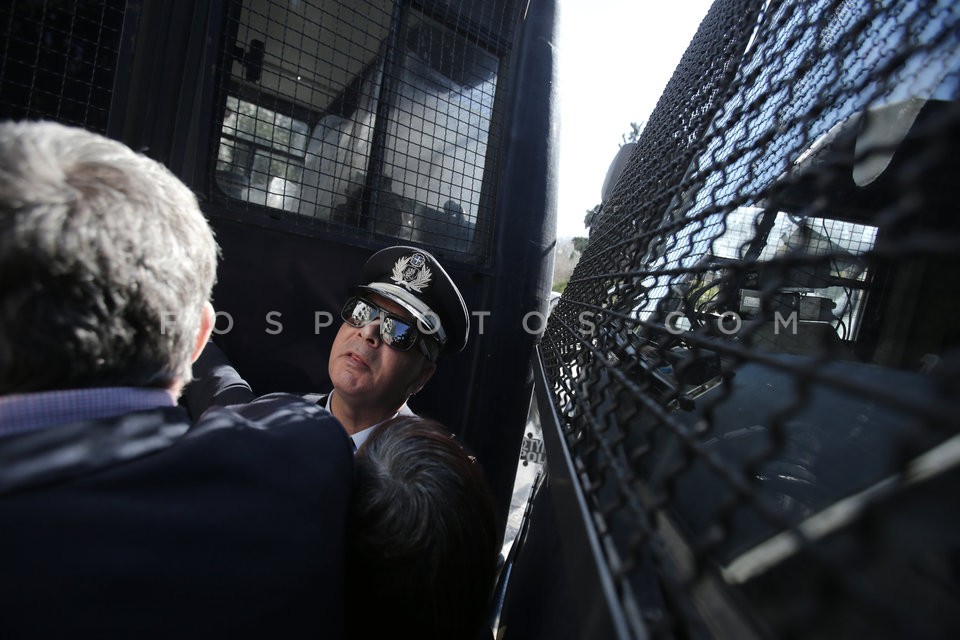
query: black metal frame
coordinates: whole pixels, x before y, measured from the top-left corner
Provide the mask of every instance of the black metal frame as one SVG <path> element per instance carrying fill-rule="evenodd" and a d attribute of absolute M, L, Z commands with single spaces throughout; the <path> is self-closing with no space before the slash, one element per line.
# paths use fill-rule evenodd
<path fill-rule="evenodd" d="M 551 386 L 545 371 L 541 354 L 538 348 L 533 359 L 535 397 L 540 413 L 544 442 L 547 454 L 549 480 L 564 556 L 556 561 L 565 563 L 568 590 L 577 594 L 575 599 L 579 616 L 579 638 L 605 638 L 621 640 L 640 640 L 646 636 L 634 634 L 644 628 L 641 621 L 633 620 L 632 632 L 611 571 L 602 548 L 602 542 L 596 530 L 591 508 L 581 487 L 583 472 L 566 447 L 564 430 L 554 404 Z"/>

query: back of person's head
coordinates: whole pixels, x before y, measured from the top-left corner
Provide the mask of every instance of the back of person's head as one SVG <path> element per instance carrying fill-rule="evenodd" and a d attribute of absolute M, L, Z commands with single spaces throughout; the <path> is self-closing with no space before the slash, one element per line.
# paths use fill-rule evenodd
<path fill-rule="evenodd" d="M 115 141 L 83 130 L 48 122 L 0 123 L 0 394 L 106 386 L 170 387 L 190 380 L 190 368 L 203 309 L 210 296 L 216 272 L 217 246 L 192 192 L 165 167 Z"/>
<path fill-rule="evenodd" d="M 353 640 L 408 635 L 423 639 L 474 639 L 485 621 L 495 576 L 498 544 L 492 495 L 483 471 L 444 427 L 437 423 L 410 415 L 385 422 L 362 445 L 356 455 L 357 482 L 352 502 L 348 534 L 347 577 L 348 629 Z"/>

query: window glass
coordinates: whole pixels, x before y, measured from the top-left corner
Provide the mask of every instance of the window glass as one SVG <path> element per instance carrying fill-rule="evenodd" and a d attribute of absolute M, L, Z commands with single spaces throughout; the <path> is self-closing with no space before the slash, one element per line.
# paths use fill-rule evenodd
<path fill-rule="evenodd" d="M 778 211 L 765 240 L 757 241 L 756 234 L 759 218 L 764 214 L 762 209 L 745 207 L 732 212 L 726 219 L 726 231 L 712 242 L 712 256 L 723 264 L 744 259 L 750 251 L 759 251 L 758 259 L 762 262 L 787 259 L 792 256 L 806 260 L 803 265 L 787 269 L 776 277 L 777 282 L 764 281 L 761 276 L 739 291 L 738 307 L 741 319 L 761 314 L 762 288 L 775 289 L 773 313 L 780 311 L 783 318 L 796 311 L 799 321 L 828 322 L 834 327 L 841 339 L 852 339 L 856 331 L 868 270 L 861 256 L 872 248 L 877 234 L 876 227 L 840 220 L 800 216 Z M 724 274 L 722 268 L 703 274 L 691 289 L 696 297 L 691 303 L 698 309 L 707 309 L 720 295 L 720 286 L 710 286 L 713 281 L 719 283 Z M 810 264 L 809 260 L 819 256 L 824 260 Z"/>
<path fill-rule="evenodd" d="M 443 246 L 465 252 L 474 240 L 481 203 L 481 192 L 496 83 L 497 58 L 422 17 L 411 17 L 404 32 L 406 47 L 401 60 L 400 81 L 391 101 L 390 120 L 384 155 L 384 177 L 377 226 L 384 231 L 422 244 Z"/>
<path fill-rule="evenodd" d="M 284 182 L 299 180 L 303 171 L 307 133 L 307 125 L 290 117 L 228 95 L 217 159 L 217 181 L 221 189 L 232 197 L 260 204 L 269 204 L 281 197 Z"/>
<path fill-rule="evenodd" d="M 290 3 L 248 0 L 239 7 L 226 44 L 231 63 L 225 86 L 220 143 L 216 165 L 216 185 L 230 198 L 291 213 L 291 220 L 334 226 L 339 232 L 360 236 L 381 235 L 459 253 L 483 255 L 489 242 L 491 208 L 482 197 L 492 131 L 494 100 L 504 41 L 495 34 L 480 37 L 482 23 L 512 24 L 512 6 L 477 4 L 464 13 L 451 12 L 434 20 L 409 7 L 395 15 L 393 2 L 371 2 L 361 10 L 337 2 L 318 0 Z"/>

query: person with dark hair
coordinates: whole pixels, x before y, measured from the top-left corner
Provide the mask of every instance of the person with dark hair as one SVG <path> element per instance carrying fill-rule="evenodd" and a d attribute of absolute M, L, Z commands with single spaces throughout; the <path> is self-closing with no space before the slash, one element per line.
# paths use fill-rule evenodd
<path fill-rule="evenodd" d="M 83 130 L 47 122 L 0 123 L 0 592 L 2 638 L 96 637 L 100 638 L 343 637 L 344 537 L 354 458 L 346 432 L 327 411 L 294 395 L 273 394 L 237 408 L 215 408 L 194 424 L 175 402 L 213 328 L 214 311 L 209 301 L 216 271 L 218 247 L 191 191 L 165 167 L 115 141 Z"/>
<path fill-rule="evenodd" d="M 471 640 L 492 635 L 486 624 L 494 583 L 499 547 L 492 496 L 483 470 L 447 429 L 435 422 L 414 416 L 402 416 L 387 421 L 368 438 L 358 450 L 355 458 L 356 484 L 348 522 L 347 563 L 347 627 L 350 640 L 365 640 L 409 635 L 424 640 Z"/>

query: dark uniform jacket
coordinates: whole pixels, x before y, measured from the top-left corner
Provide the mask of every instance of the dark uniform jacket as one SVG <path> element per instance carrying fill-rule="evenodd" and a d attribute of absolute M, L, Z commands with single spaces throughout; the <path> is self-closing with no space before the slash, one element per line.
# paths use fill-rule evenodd
<path fill-rule="evenodd" d="M 353 474 L 353 457 L 346 433 L 334 418 L 317 406 L 285 394 L 273 394 L 241 407 L 211 409 L 193 426 L 182 408 L 173 407 L 137 412 L 122 417 L 60 425 L 0 439 L 0 638 L 169 638 L 179 640 L 198 638 L 341 638 L 343 634 L 343 564 L 345 521 Z"/>

